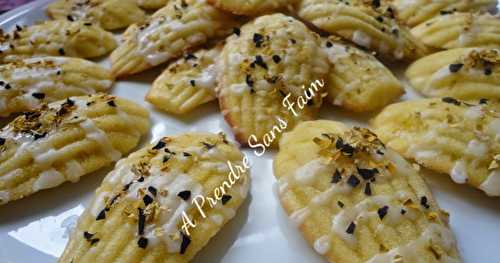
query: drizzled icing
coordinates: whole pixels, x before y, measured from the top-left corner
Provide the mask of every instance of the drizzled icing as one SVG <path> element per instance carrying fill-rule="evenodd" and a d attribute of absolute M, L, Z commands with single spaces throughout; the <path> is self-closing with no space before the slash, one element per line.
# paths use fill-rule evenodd
<path fill-rule="evenodd" d="M 137 53 L 145 58 L 148 63 L 154 66 L 162 63 L 178 55 L 179 51 L 185 50 L 187 46 L 192 46 L 201 44 L 207 41 L 209 37 L 218 33 L 218 31 L 223 25 L 212 17 L 217 16 L 219 11 L 206 4 L 204 0 L 197 0 L 195 1 L 190 1 L 186 7 L 178 7 L 175 0 L 156 13 L 147 24 L 138 29 L 135 38 L 138 44 Z M 176 35 L 181 34 L 185 31 L 195 31 L 183 38 L 175 39 Z M 170 12 L 177 14 L 181 13 L 181 17 L 165 15 L 163 13 L 167 14 Z M 167 46 L 163 46 L 163 39 L 171 39 Z M 188 20 L 195 16 L 195 20 Z M 208 27 L 205 25 L 212 25 Z"/>
<path fill-rule="evenodd" d="M 97 127 L 93 120 L 87 117 L 85 112 L 88 107 L 87 103 L 97 97 L 74 97 L 69 99 L 73 104 L 75 108 L 69 111 L 68 115 L 63 117 L 57 125 L 51 126 L 44 136 L 37 138 L 32 134 L 21 131 L 14 131 L 15 122 L 9 125 L 0 131 L 0 137 L 15 145 L 16 148 L 12 158 L 18 158 L 23 154 L 30 154 L 33 158 L 33 163 L 37 165 L 41 170 L 33 184 L 32 188 L 33 192 L 54 187 L 66 181 L 76 182 L 85 173 L 85 169 L 75 160 L 68 160 L 65 164 L 63 170 L 57 170 L 53 167 L 53 163 L 59 160 L 64 159 L 68 152 L 72 151 L 75 146 L 70 144 L 58 149 L 57 149 L 49 142 L 53 135 L 59 131 L 59 126 L 65 127 L 64 125 L 71 123 L 78 125 L 85 133 L 85 137 L 89 139 L 97 142 L 101 152 L 105 155 L 112 161 L 119 159 L 122 154 L 113 147 L 107 135 L 104 131 Z M 0 176 L 0 181 L 11 181 L 18 176 L 22 175 L 22 169 L 19 168 L 4 175 Z M 61 103 L 57 102 L 47 106 L 52 110 L 59 110 Z M 116 110 L 121 111 L 117 106 Z M 128 116 L 125 112 L 123 114 Z"/>
<path fill-rule="evenodd" d="M 85 95 L 94 94 L 98 90 L 105 90 L 110 88 L 113 83 L 110 79 L 94 78 L 89 75 L 85 75 L 85 80 L 77 83 L 71 83 L 65 75 L 67 73 L 65 69 L 72 69 L 75 65 L 104 70 L 95 64 L 84 60 L 75 58 L 53 57 L 41 57 L 37 58 L 31 58 L 5 65 L 0 67 L 0 80 L 10 85 L 11 89 L 0 89 L 0 95 L 5 95 L 12 104 L 21 103 L 30 109 L 34 109 L 40 106 L 43 102 L 55 100 L 48 95 L 52 94 L 59 95 L 53 90 L 63 90 L 67 93 Z M 33 96 L 37 93 L 49 94 L 43 99 L 38 99 Z M 4 106 L 0 105 L 0 114 L 2 110 L 10 110 L 6 107 L 10 104 L 5 103 Z"/>
<path fill-rule="evenodd" d="M 402 130 L 398 133 L 399 137 L 412 142 L 406 150 L 406 155 L 425 165 L 431 166 L 430 168 L 437 169 L 432 164 L 436 158 L 441 158 L 450 163 L 444 172 L 448 172 L 453 181 L 460 184 L 468 183 L 484 191 L 489 195 L 500 195 L 500 181 L 496 180 L 494 176 L 499 168 L 495 165 L 499 140 L 500 128 L 500 115 L 486 103 L 476 104 L 472 102 L 463 102 L 449 97 L 441 99 L 430 99 L 423 101 L 421 106 L 429 106 L 414 112 L 412 116 L 416 116 L 416 127 L 424 128 L 422 131 Z M 481 177 L 485 182 L 476 183 Z M 459 133 L 464 135 L 454 135 Z"/>
<path fill-rule="evenodd" d="M 400 156 L 390 149 L 386 149 L 374 135 L 366 130 L 357 128 L 346 132 L 344 137 L 333 134 L 323 134 L 319 137 L 314 138 L 314 142 L 320 147 L 319 156 L 310 160 L 287 175 L 279 178 L 279 192 L 280 196 L 289 195 L 292 187 L 313 187 L 318 190 L 317 186 L 321 185 L 322 190 L 312 196 L 305 206 L 297 209 L 290 214 L 290 220 L 297 226 L 303 225 L 312 214 L 323 207 L 337 207 L 330 220 L 331 224 L 326 234 L 323 230 L 313 243 L 313 247 L 318 253 L 323 255 L 329 252 L 332 246 L 331 241 L 334 237 L 340 238 L 345 244 L 353 249 L 359 246 L 355 226 L 366 225 L 373 219 L 380 222 L 375 231 L 375 235 L 381 234 L 384 229 L 390 226 L 396 227 L 407 220 L 416 221 L 419 214 L 430 219 L 427 229 L 423 230 L 419 238 L 405 245 L 409 250 L 418 249 L 431 237 L 434 245 L 445 249 L 446 253 L 455 249 L 454 238 L 450 231 L 443 225 L 438 224 L 441 222 L 438 209 L 426 195 L 425 189 L 415 189 L 415 193 L 402 190 L 392 193 L 377 195 L 373 195 L 372 190 L 366 190 L 370 185 L 385 184 L 391 185 L 393 180 L 402 180 L 402 177 L 418 176 L 414 169 Z M 366 196 L 353 204 L 345 204 L 339 201 L 345 198 L 349 198 L 350 193 L 360 190 Z M 399 254 L 406 258 L 406 250 L 401 248 L 394 248 L 390 252 L 374 255 L 375 259 L 390 257 Z M 331 180 L 329 187 L 324 188 L 324 179 Z M 442 239 L 435 239 L 436 234 L 440 237 L 446 234 Z M 356 166 L 351 170 L 350 165 Z M 354 156 L 349 157 L 352 151 Z"/>
<path fill-rule="evenodd" d="M 184 233 L 183 228 L 178 226 L 185 219 L 184 215 L 191 209 L 196 209 L 194 199 L 200 196 L 204 196 L 208 190 L 201 184 L 197 180 L 186 167 L 176 167 L 175 163 L 171 166 L 171 162 L 178 162 L 182 166 L 192 158 L 193 166 L 208 167 L 220 174 L 225 174 L 228 170 L 221 167 L 226 164 L 228 157 L 225 150 L 219 149 L 218 143 L 226 144 L 225 140 L 214 144 L 202 142 L 198 143 L 205 146 L 180 146 L 174 143 L 175 138 L 164 138 L 153 148 L 144 149 L 131 155 L 128 159 L 124 159 L 118 162 L 115 169 L 106 176 L 102 185 L 109 185 L 116 189 L 122 189 L 118 192 L 98 190 L 97 194 L 89 208 L 90 215 L 97 218 L 102 214 L 114 209 L 113 204 L 123 202 L 142 203 L 138 207 L 144 211 L 148 211 L 143 233 L 135 233 L 136 238 L 145 238 L 149 247 L 163 243 L 169 253 L 179 253 L 180 248 L 182 252 L 183 240 L 187 237 L 181 238 Z M 234 217 L 236 211 L 220 202 L 214 205 L 209 205 L 215 210 L 207 211 L 205 220 L 212 222 L 216 225 L 221 225 L 228 219 Z M 243 180 L 241 184 L 237 184 L 230 190 L 231 196 L 235 194 L 245 198 L 249 188 L 247 180 Z M 125 208 L 124 213 L 130 213 L 129 217 L 137 217 L 137 208 L 133 208 L 131 212 Z M 152 203 L 146 203 L 144 198 L 150 198 Z M 206 227 L 205 221 L 200 223 L 201 227 Z M 190 193 L 187 196 L 180 193 Z"/>
<path fill-rule="evenodd" d="M 381 263 L 394 262 L 398 257 L 401 262 L 423 262 L 421 252 L 434 244 L 440 244 L 445 251 L 453 250 L 456 245 L 455 239 L 451 231 L 442 225 L 431 223 L 433 224 L 428 225 L 418 239 L 412 241 L 407 244 L 392 249 L 386 253 L 378 254 L 369 259 L 366 263 Z M 459 263 L 460 260 L 452 258 L 446 255 L 441 255 L 440 262 L 455 263 Z"/>

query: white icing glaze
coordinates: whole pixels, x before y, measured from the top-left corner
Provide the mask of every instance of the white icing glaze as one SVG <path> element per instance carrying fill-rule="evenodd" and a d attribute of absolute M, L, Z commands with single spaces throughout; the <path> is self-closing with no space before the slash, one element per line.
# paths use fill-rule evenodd
<path fill-rule="evenodd" d="M 450 230 L 443 226 L 436 224 L 430 224 L 421 235 L 418 239 L 412 241 L 405 245 L 394 248 L 387 252 L 378 254 L 369 259 L 366 263 L 383 263 L 392 262 L 397 255 L 402 257 L 403 262 L 424 262 L 420 251 L 427 250 L 429 245 L 439 245 L 446 251 L 452 250 L 455 245 L 455 239 Z M 447 257 L 445 262 L 452 262 L 457 263 L 461 261 Z"/>
<path fill-rule="evenodd" d="M 483 107 L 481 106 L 475 106 L 468 108 L 466 112 L 464 114 L 465 117 L 472 120 L 477 120 L 484 116 L 484 112 L 482 111 Z"/>
<path fill-rule="evenodd" d="M 19 177 L 23 175 L 23 170 L 20 168 L 13 170 L 5 174 L 0 176 L 0 182 L 5 182 L 15 180 Z"/>
<path fill-rule="evenodd" d="M 246 91 L 250 90 L 250 89 L 247 84 L 243 83 L 238 83 L 240 84 L 233 84 L 230 86 L 230 90 L 234 93 L 240 95 L 241 95 Z"/>
<path fill-rule="evenodd" d="M 36 180 L 33 184 L 33 190 L 36 191 L 55 187 L 61 184 L 66 181 L 66 180 L 63 174 L 54 169 L 50 169 L 43 172 L 41 172 Z"/>
<path fill-rule="evenodd" d="M 500 118 L 495 118 L 489 123 L 486 129 L 487 133 L 491 135 L 496 141 L 500 141 Z"/>
<path fill-rule="evenodd" d="M 224 217 L 218 214 L 214 214 L 209 216 L 210 220 L 215 223 L 215 224 L 219 226 L 223 224 L 224 220 Z"/>
<path fill-rule="evenodd" d="M 459 184 L 463 184 L 467 182 L 468 178 L 468 175 L 466 167 L 465 162 L 464 160 L 460 160 L 456 162 L 452 169 L 450 173 L 450 175 L 453 181 Z"/>
<path fill-rule="evenodd" d="M 316 240 L 315 241 L 313 245 L 315 251 L 320 254 L 323 255 L 327 253 L 330 248 L 331 245 L 330 240 L 330 236 L 326 235 L 321 237 Z"/>
<path fill-rule="evenodd" d="M 85 173 L 85 169 L 75 160 L 70 160 L 70 161 L 66 163 L 66 171 L 67 179 L 72 182 L 77 182 L 81 176 L 83 176 Z"/>
<path fill-rule="evenodd" d="M 95 217 L 104 209 L 105 205 L 105 201 L 109 198 L 111 194 L 110 192 L 102 191 L 98 191 L 97 195 L 92 202 L 92 203 L 90 206 L 90 213 Z"/>
<path fill-rule="evenodd" d="M 195 81 L 197 86 L 205 89 L 209 89 L 211 90 L 215 89 L 216 84 L 217 70 L 216 65 L 212 64 L 202 71 L 200 75 Z"/>
<path fill-rule="evenodd" d="M 369 48 L 371 45 L 371 40 L 372 40 L 370 36 L 359 30 L 355 30 L 352 36 L 352 41 L 357 44 L 364 47 Z"/>
<path fill-rule="evenodd" d="M 489 147 L 484 143 L 474 139 L 470 141 L 466 150 L 466 153 L 480 158 L 484 157 L 488 152 L 489 151 Z"/>
<path fill-rule="evenodd" d="M 324 164 L 324 160 L 320 159 L 314 159 L 296 170 L 295 173 L 294 177 L 297 182 L 304 185 L 309 185 L 314 182 L 317 175 L 319 173 L 327 171 L 328 166 Z"/>
<path fill-rule="evenodd" d="M 91 119 L 87 119 L 80 123 L 80 127 L 86 131 L 86 137 L 99 143 L 102 151 L 110 160 L 115 161 L 121 158 L 121 153 L 115 149 L 113 147 L 106 134 L 100 129 L 99 129 Z"/>
<path fill-rule="evenodd" d="M 306 218 L 310 215 L 311 212 L 308 206 L 298 210 L 294 212 L 290 215 L 290 219 L 292 223 L 296 226 L 298 226 L 302 225 Z"/>
<path fill-rule="evenodd" d="M 0 191 L 0 204 L 4 204 L 8 202 L 10 199 L 10 193 L 7 191 Z"/>
<path fill-rule="evenodd" d="M 497 168 L 497 170 L 492 171 L 488 176 L 486 180 L 479 186 L 479 189 L 483 190 L 487 195 L 492 196 L 500 196 L 500 172 Z"/>

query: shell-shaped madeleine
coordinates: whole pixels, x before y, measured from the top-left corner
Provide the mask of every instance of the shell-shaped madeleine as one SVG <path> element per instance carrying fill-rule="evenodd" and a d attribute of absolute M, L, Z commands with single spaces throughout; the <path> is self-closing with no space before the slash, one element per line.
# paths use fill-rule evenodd
<path fill-rule="evenodd" d="M 218 45 L 209 49 L 202 49 L 192 54 L 188 54 L 184 57 L 169 65 L 165 70 L 154 82 L 146 97 L 146 100 L 161 109 L 174 114 L 184 114 L 192 111 L 198 106 L 216 99 L 215 92 L 217 73 L 216 63 L 222 50 L 223 45 Z"/>
<path fill-rule="evenodd" d="M 205 43 L 210 39 L 216 37 L 224 36 L 237 24 L 233 16 L 215 8 L 205 2 L 205 0 L 178 0 L 170 2 L 163 8 L 158 11 L 142 25 L 131 25 L 124 34 L 124 41 L 111 55 L 112 67 L 112 71 L 115 76 L 119 76 L 128 75 L 140 72 L 157 65 L 179 57 L 186 51 Z"/>
<path fill-rule="evenodd" d="M 99 27 L 86 22 L 78 21 L 73 22 L 66 20 L 57 20 L 53 21 L 46 21 L 42 23 L 26 27 L 17 26 L 13 31 L 7 34 L 0 35 L 0 62 L 4 62 L 16 61 L 24 57 L 30 57 L 35 55 L 66 56 L 88 58 L 98 57 L 106 54 L 115 48 L 117 44 L 114 36 L 110 33 L 105 31 Z"/>
<path fill-rule="evenodd" d="M 385 143 L 408 158 L 413 159 L 427 168 L 450 175 L 454 182 L 461 184 L 466 183 L 485 192 L 488 196 L 500 196 L 500 112 L 496 111 L 494 106 L 483 100 L 478 104 L 473 104 L 460 101 L 450 97 L 440 99 L 424 99 L 399 103 L 388 106 L 374 119 L 372 124 L 376 132 Z"/>
<path fill-rule="evenodd" d="M 304 0 L 300 3 L 298 11 L 299 16 L 319 28 L 330 33 L 339 35 L 346 39 L 370 50 L 378 52 L 387 59 L 394 60 L 401 60 L 399 59 L 412 60 L 421 57 L 427 53 L 427 49 L 419 40 L 412 36 L 406 27 L 398 23 L 395 17 L 395 8 L 386 1 L 376 1 L 350 0 L 342 1 L 320 0 Z"/>
<path fill-rule="evenodd" d="M 490 14 L 455 13 L 451 14 L 438 16 L 428 21 L 413 28 L 411 31 L 415 36 L 428 46 L 436 48 L 448 49 L 464 47 L 473 47 L 500 48 L 500 19 Z"/>
<path fill-rule="evenodd" d="M 97 24 L 107 30 L 113 30 L 123 28 L 135 23 L 142 23 L 146 18 L 146 14 L 137 4 L 137 0 L 58 0 L 48 5 L 47 10 L 47 15 L 53 19 L 58 19 L 74 21 L 80 20 Z"/>
<path fill-rule="evenodd" d="M 304 237 L 317 253 L 321 254 L 330 262 L 378 263 L 395 262 L 460 262 L 455 239 L 448 225 L 448 214 L 440 209 L 427 185 L 415 169 L 395 151 L 385 147 L 373 133 L 363 128 L 349 128 L 341 123 L 329 121 L 314 121 L 300 123 L 293 131 L 285 134 L 280 142 L 280 149 L 274 160 L 274 174 L 278 181 L 278 194 L 282 205 L 293 224 L 299 228 Z"/>
<path fill-rule="evenodd" d="M 260 17 L 242 27 L 240 31 L 228 38 L 221 55 L 219 67 L 220 68 L 217 94 L 222 112 L 226 120 L 232 128 L 238 141 L 243 144 L 255 144 L 259 142 L 269 145 L 276 143 L 282 131 L 291 128 L 299 121 L 311 119 L 321 104 L 322 90 L 325 84 L 323 79 L 328 71 L 328 62 L 325 54 L 320 50 L 318 37 L 299 21 L 291 17 L 280 14 L 275 14 Z"/>
<path fill-rule="evenodd" d="M 474 100 L 485 99 L 500 100 L 500 50 L 496 49 L 461 48 L 439 52 L 423 58 L 413 63 L 406 71 L 406 76 L 414 88 L 423 94 L 430 97 L 452 97 L 465 100 Z"/>
<path fill-rule="evenodd" d="M 137 145 L 142 134 L 146 133 L 149 127 L 148 111 L 136 104 L 126 100 L 103 94 L 97 94 L 90 96 L 73 97 L 46 105 L 37 111 L 24 113 L 0 130 L 0 204 L 4 204 L 27 196 L 44 189 L 53 188 L 67 181 L 76 182 L 81 177 L 110 164 L 132 149 Z"/>
<path fill-rule="evenodd" d="M 281 9 L 282 9 L 296 1 L 296 0 L 291 1 L 289 0 L 275 0 L 271 1 L 267 0 L 206 0 L 211 4 L 218 8 L 225 10 L 234 14 L 242 15 L 255 16 L 262 15 L 263 13 L 267 13 Z"/>
<path fill-rule="evenodd" d="M 387 68 L 372 55 L 353 46 L 341 41 L 334 37 L 322 39 L 322 48 L 328 56 L 331 65 L 327 83 L 326 91 L 328 92 L 328 99 L 331 103 L 352 111 L 361 112 L 376 110 L 388 104 L 402 95 L 404 91 L 401 84 L 388 68 Z"/>
<path fill-rule="evenodd" d="M 0 116 L 7 116 L 13 113 L 35 110 L 45 103 L 48 103 L 68 98 L 72 96 L 76 96 L 92 94 L 109 90 L 113 84 L 113 79 L 110 72 L 106 69 L 92 62 L 83 59 L 64 57 L 41 57 L 25 59 L 16 62 L 0 65 Z"/>
<path fill-rule="evenodd" d="M 148 146 L 132 154 L 118 163 L 115 169 L 108 174 L 88 207 L 83 213 L 59 262 L 115 262 L 130 263 L 149 262 L 153 263 L 168 262 L 189 262 L 229 220 L 235 216 L 238 209 L 246 198 L 249 187 L 248 163 L 236 146 L 228 142 L 223 135 L 200 133 L 189 133 L 173 137 L 164 138 L 154 145 Z"/>
<path fill-rule="evenodd" d="M 406 25 L 413 27 L 418 25 L 436 16 L 448 14 L 456 12 L 468 12 L 472 13 L 481 12 L 485 12 L 494 7 L 498 1 L 492 0 L 476 0 L 472 1 L 468 0 L 414 0 L 410 1 L 404 0 L 395 0 L 393 3 L 398 12 L 398 18 L 405 22 Z"/>

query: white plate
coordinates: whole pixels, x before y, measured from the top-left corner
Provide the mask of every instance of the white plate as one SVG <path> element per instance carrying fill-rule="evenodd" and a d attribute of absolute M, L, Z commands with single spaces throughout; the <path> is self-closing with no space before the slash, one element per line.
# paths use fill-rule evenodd
<path fill-rule="evenodd" d="M 324 262 L 303 240 L 295 227 L 290 224 L 277 199 L 275 188 L 275 180 L 272 173 L 272 159 L 275 153 L 267 153 L 262 157 L 257 157 L 248 148 L 245 153 L 252 162 L 252 175 L 251 194 L 232 221 L 201 251 L 194 261 L 196 263 L 207 262 L 242 263 L 265 262 L 315 263 Z M 60 187 L 44 191 L 24 199 L 0 207 L 0 262 L 36 262 L 40 263 L 55 262 L 57 257 L 62 253 L 68 238 L 68 233 L 103 177 L 112 168 L 108 168 L 95 174 L 86 176 L 76 184 L 67 183 Z M 500 262 L 499 244 L 500 236 L 500 207 L 497 198 L 489 198 L 480 192 L 467 187 L 453 184 L 447 176 L 430 174 L 427 178 L 442 208 L 450 212 L 452 228 L 457 237 L 461 254 L 465 262 Z M 111 93 L 136 101 L 152 111 L 153 126 L 149 135 L 142 143 L 168 135 L 189 131 L 225 132 L 231 134 L 230 130 L 219 113 L 217 103 L 212 103 L 183 118 L 177 118 L 155 110 L 143 100 L 144 96 L 153 80 L 161 72 L 161 67 L 117 83 Z M 10 29 L 16 24 L 28 25 L 40 20 L 45 20 L 44 9 L 49 0 L 42 0 L 22 7 L 0 16 L 0 26 L 5 29 Z M 351 114 L 326 106 L 321 114 L 321 118 L 343 121 L 347 123 L 366 126 L 367 120 L 373 116 Z M 413 98 L 419 96 L 409 90 L 403 99 Z"/>

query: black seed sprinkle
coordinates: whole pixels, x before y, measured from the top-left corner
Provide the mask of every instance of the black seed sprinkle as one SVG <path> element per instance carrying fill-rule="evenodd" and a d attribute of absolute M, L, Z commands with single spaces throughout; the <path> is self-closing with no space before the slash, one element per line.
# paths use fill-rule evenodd
<path fill-rule="evenodd" d="M 461 104 L 459 100 L 458 102 L 458 100 L 451 97 L 446 97 L 442 98 L 442 100 L 443 102 L 453 104 L 459 106 Z"/>
<path fill-rule="evenodd" d="M 256 47 L 259 48 L 261 47 L 264 41 L 264 39 L 263 35 L 256 33 L 255 33 L 253 37 L 253 42 L 254 42 Z"/>
<path fill-rule="evenodd" d="M 428 200 L 426 196 L 422 196 L 420 200 L 420 203 L 424 208 L 429 209 L 430 207 L 428 203 Z"/>
<path fill-rule="evenodd" d="M 259 66 L 267 70 L 268 68 L 267 64 L 264 61 L 262 56 L 261 55 L 257 55 L 255 58 L 255 59 L 254 63 Z"/>
<path fill-rule="evenodd" d="M 273 55 L 273 58 L 272 56 L 273 61 L 277 64 L 281 62 L 281 57 L 278 55 Z"/>
<path fill-rule="evenodd" d="M 114 100 L 111 100 L 107 102 L 108 105 L 112 107 L 116 107 L 116 104 Z"/>
<path fill-rule="evenodd" d="M 146 195 L 143 197 L 143 201 L 145 205 L 146 206 L 147 206 L 153 202 L 154 201 L 152 197 L 148 195 Z"/>
<path fill-rule="evenodd" d="M 137 243 L 140 248 L 145 249 L 147 247 L 148 243 L 148 239 L 143 237 L 140 237 Z"/>
<path fill-rule="evenodd" d="M 144 182 L 145 178 L 144 180 L 144 177 L 141 177 L 136 181 L 140 182 Z"/>
<path fill-rule="evenodd" d="M 376 17 L 376 19 L 377 21 L 382 23 L 383 21 L 383 17 L 381 16 L 380 16 Z"/>
<path fill-rule="evenodd" d="M 338 138 L 336 142 L 336 148 L 340 150 L 344 153 L 348 155 L 352 156 L 355 150 L 355 148 L 348 144 L 344 144 L 342 138 Z"/>
<path fill-rule="evenodd" d="M 376 8 L 380 7 L 380 0 L 374 0 L 372 1 L 372 5 L 375 9 Z"/>
<path fill-rule="evenodd" d="M 84 238 L 88 241 L 90 241 L 94 235 L 95 234 L 90 233 L 86 231 L 83 233 Z"/>
<path fill-rule="evenodd" d="M 170 158 L 170 156 L 166 155 L 163 157 L 163 163 L 166 163 Z"/>
<path fill-rule="evenodd" d="M 290 40 L 292 44 L 296 44 L 296 40 L 294 39 L 290 39 Z"/>
<path fill-rule="evenodd" d="M 371 185 L 368 181 L 368 183 L 366 183 L 365 187 L 364 192 L 367 196 L 371 196 L 372 194 Z"/>
<path fill-rule="evenodd" d="M 16 24 L 15 27 L 16 25 L 16 30 L 18 31 L 22 31 L 22 27 L 21 26 Z"/>
<path fill-rule="evenodd" d="M 399 30 L 397 29 L 393 29 L 392 31 L 392 35 L 393 33 L 396 37 L 399 36 Z"/>
<path fill-rule="evenodd" d="M 227 202 L 231 200 L 232 196 L 228 195 L 223 195 L 221 201 L 224 206 Z"/>
<path fill-rule="evenodd" d="M 337 201 L 337 205 L 341 208 L 343 208 L 345 206 L 343 202 L 339 201 Z"/>
<path fill-rule="evenodd" d="M 133 181 L 127 184 L 123 187 L 123 191 L 128 191 L 130 187 L 133 183 Z"/>
<path fill-rule="evenodd" d="M 67 19 L 72 22 L 74 21 L 74 18 L 70 15 L 69 16 L 68 14 Z"/>
<path fill-rule="evenodd" d="M 181 232 L 182 238 L 182 240 L 180 250 L 180 254 L 184 254 L 186 251 L 191 242 L 190 238 L 188 236 Z"/>
<path fill-rule="evenodd" d="M 167 148 L 166 147 L 164 151 L 167 153 L 174 155 L 176 155 L 176 153 L 174 152 L 172 152 Z"/>
<path fill-rule="evenodd" d="M 488 76 L 492 74 L 492 70 L 491 66 L 486 66 L 484 69 L 484 74 Z"/>
<path fill-rule="evenodd" d="M 89 22 L 87 22 L 83 24 L 86 26 L 90 26 L 93 24 Z"/>
<path fill-rule="evenodd" d="M 156 196 L 157 194 L 157 189 L 155 188 L 156 187 L 150 186 L 149 185 L 148 190 L 153 196 Z"/>
<path fill-rule="evenodd" d="M 189 200 L 189 199 L 191 195 L 191 191 L 187 190 L 183 191 L 182 191 L 177 194 L 177 196 L 186 201 Z"/>
<path fill-rule="evenodd" d="M 70 107 L 75 105 L 75 102 L 72 100 L 68 98 L 64 104 L 68 106 L 70 106 Z"/>
<path fill-rule="evenodd" d="M 0 146 L 3 146 L 5 144 L 6 140 L 6 139 L 0 137 Z"/>
<path fill-rule="evenodd" d="M 11 85 L 7 83 L 4 88 L 7 90 L 11 89 Z"/>
<path fill-rule="evenodd" d="M 160 140 L 152 149 L 155 150 L 159 150 L 165 147 L 166 145 L 166 143 L 165 142 Z"/>
<path fill-rule="evenodd" d="M 209 150 L 215 147 L 216 146 L 215 144 L 211 144 L 206 142 L 202 142 L 202 143 L 207 150 Z"/>
<path fill-rule="evenodd" d="M 65 52 L 63 48 L 61 48 L 58 50 L 59 54 L 64 56 L 65 54 Z"/>
<path fill-rule="evenodd" d="M 5 84 L 5 82 L 0 80 L 0 86 L 4 86 Z"/>
<path fill-rule="evenodd" d="M 331 183 L 335 183 L 335 184 L 341 181 L 342 177 L 338 169 L 336 169 L 332 178 Z"/>
<path fill-rule="evenodd" d="M 372 178 L 379 172 L 377 168 L 369 169 L 356 168 L 358 172 L 364 180 L 370 180 Z"/>
<path fill-rule="evenodd" d="M 146 216 L 145 217 L 143 209 L 139 208 L 138 209 L 138 213 L 139 211 L 138 218 L 138 235 L 142 235 L 144 234 L 144 230 L 145 226 Z"/>
<path fill-rule="evenodd" d="M 198 58 L 194 55 L 190 53 L 189 53 L 185 56 L 185 60 L 197 59 Z"/>
<path fill-rule="evenodd" d="M 187 152 L 183 152 L 183 154 L 185 157 L 189 157 L 193 155 Z"/>
<path fill-rule="evenodd" d="M 246 83 L 249 87 L 253 87 L 254 85 L 254 81 L 252 80 L 250 75 L 246 75 Z"/>
<path fill-rule="evenodd" d="M 100 241 L 100 239 L 99 238 L 95 238 L 90 240 L 90 244 L 93 245 Z"/>
<path fill-rule="evenodd" d="M 193 87 L 197 86 L 196 85 L 196 81 L 194 80 L 190 80 L 190 85 Z"/>
<path fill-rule="evenodd" d="M 36 92 L 31 94 L 33 95 L 32 96 L 36 98 L 37 99 L 41 100 L 45 98 L 45 94 L 44 93 L 40 93 Z"/>
<path fill-rule="evenodd" d="M 482 98 L 479 100 L 479 104 L 488 104 L 488 99 Z"/>
<path fill-rule="evenodd" d="M 353 222 L 352 221 L 346 230 L 346 233 L 351 234 L 353 234 L 355 230 L 356 226 L 357 225 Z"/>
<path fill-rule="evenodd" d="M 46 132 L 44 133 L 39 134 L 41 133 L 35 133 L 33 134 L 34 138 L 35 141 L 39 139 L 44 138 L 47 134 Z"/>
<path fill-rule="evenodd" d="M 455 73 L 459 71 L 459 70 L 465 65 L 461 63 L 457 63 L 455 64 L 450 64 L 449 67 L 450 72 Z"/>
<path fill-rule="evenodd" d="M 387 215 L 389 207 L 387 206 L 383 206 L 383 207 L 378 209 L 377 213 L 381 221 L 386 215 Z"/>
<path fill-rule="evenodd" d="M 330 48 L 334 45 L 329 41 L 326 42 L 326 47 L 329 48 Z"/>
<path fill-rule="evenodd" d="M 235 28 L 237 27 L 233 28 L 233 33 L 238 36 L 240 36 L 241 32 L 240 28 Z"/>
<path fill-rule="evenodd" d="M 96 218 L 96 221 L 102 220 L 106 218 L 105 209 L 103 209 L 98 215 Z"/>
<path fill-rule="evenodd" d="M 401 209 L 400 213 L 403 215 L 406 214 L 406 210 L 405 209 Z"/>
<path fill-rule="evenodd" d="M 348 180 L 347 183 L 354 188 L 359 185 L 360 181 L 356 176 L 352 175 L 351 175 Z"/>

